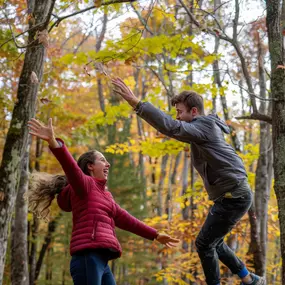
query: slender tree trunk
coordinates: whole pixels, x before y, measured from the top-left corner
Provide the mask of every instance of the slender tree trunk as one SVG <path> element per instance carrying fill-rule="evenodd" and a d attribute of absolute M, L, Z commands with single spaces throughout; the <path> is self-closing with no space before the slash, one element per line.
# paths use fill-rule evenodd
<path fill-rule="evenodd" d="M 168 154 L 162 157 L 161 166 L 161 171 L 159 181 L 157 194 L 158 199 L 157 212 L 158 216 L 162 216 L 163 212 L 163 193 L 164 183 L 166 175 L 166 169 L 169 156 Z"/>
<path fill-rule="evenodd" d="M 33 71 L 41 82 L 42 77 L 45 52 L 45 47 L 36 40 L 35 40 L 37 31 L 44 30 L 48 25 L 55 1 L 56 0 L 39 0 L 34 2 L 32 13 L 35 21 L 34 26 L 42 22 L 42 25 L 30 30 L 28 40 L 29 45 L 26 51 L 23 68 L 20 76 L 17 95 L 17 101 L 14 107 L 10 127 L 7 136 L 4 148 L 2 162 L 0 169 L 0 201 L 0 211 L 1 215 L 0 224 L 0 284 L 2 284 L 7 246 L 8 230 L 19 184 L 20 176 L 20 164 L 26 150 L 28 139 L 28 132 L 27 123 L 30 118 L 34 116 L 35 112 L 36 98 L 39 84 L 31 82 L 31 75 Z M 33 24 L 30 21 L 30 29 Z"/>
<path fill-rule="evenodd" d="M 13 219 L 13 223 L 11 237 L 12 241 L 11 245 L 12 249 L 11 256 L 11 279 L 12 285 L 29 285 L 28 259 L 27 238 L 27 218 L 28 208 L 23 196 L 27 190 L 28 184 L 28 176 L 29 154 L 29 147 L 26 151 L 23 161 L 19 188 L 16 200 L 15 211 L 15 218 Z"/>
<path fill-rule="evenodd" d="M 37 215 L 33 215 L 33 223 L 31 227 L 30 247 L 29 261 L 30 269 L 29 280 L 30 278 L 30 285 L 34 285 L 35 281 L 36 264 L 37 252 L 37 240 L 39 225 L 39 219 L 35 216 Z"/>
<path fill-rule="evenodd" d="M 278 64 L 284 66 L 284 54 L 283 37 L 281 29 L 280 13 L 281 9 L 280 2 L 279 0 L 267 0 L 266 5 L 267 12 L 266 21 L 268 36 L 269 49 L 271 60 L 271 90 L 272 98 L 274 98 L 272 109 L 272 125 L 273 141 L 274 163 L 274 172 L 275 178 L 274 189 L 276 194 L 279 211 L 280 235 L 282 266 L 282 284 L 285 285 L 285 112 L 284 114 L 285 106 L 285 74 L 283 68 L 278 68 Z M 282 1 L 283 8 L 285 4 L 284 1 Z"/>
<path fill-rule="evenodd" d="M 169 176 L 168 182 L 167 193 L 165 201 L 165 212 L 168 216 L 168 220 L 171 221 L 172 217 L 172 185 L 170 177 L 171 177 L 172 168 L 173 160 L 173 156 L 170 157 L 169 173 L 168 178 Z"/>
<path fill-rule="evenodd" d="M 96 38 L 96 47 L 95 45 L 96 52 L 100 51 L 102 44 L 103 40 L 104 40 L 107 27 L 108 18 L 106 12 L 104 13 L 102 29 L 100 33 Z M 97 80 L 98 96 L 101 110 L 105 113 L 105 104 L 104 100 L 103 89 L 102 81 L 99 77 Z"/>
<path fill-rule="evenodd" d="M 47 250 L 48 250 L 52 240 L 52 236 L 55 231 L 59 220 L 62 216 L 62 212 L 60 212 L 58 216 L 48 223 L 48 231 L 45 238 L 44 243 L 42 246 L 36 266 L 35 277 L 35 281 L 38 279 L 42 264 Z"/>
<path fill-rule="evenodd" d="M 259 155 L 256 172 L 255 187 L 256 185 L 255 193 L 255 197 L 256 215 L 258 226 L 258 237 L 260 241 L 261 251 L 261 268 L 255 268 L 256 273 L 264 277 L 266 273 L 266 261 L 267 253 L 266 255 L 267 245 L 267 219 L 268 203 L 270 196 L 270 188 L 272 176 L 269 176 L 268 168 L 269 164 L 269 158 L 271 154 L 271 137 L 270 126 L 265 122 L 260 122 L 260 136 L 259 151 Z M 260 41 L 260 39 L 258 43 L 259 57 L 259 77 L 260 93 L 260 97 L 266 99 L 266 91 L 265 74 L 263 62 L 264 54 L 262 50 Z M 260 101 L 260 113 L 266 113 L 266 105 L 265 101 Z"/>
<path fill-rule="evenodd" d="M 38 233 L 38 230 L 40 222 L 38 217 L 34 214 L 33 215 L 33 222 L 32 226 L 28 225 L 30 226 L 29 237 L 30 235 L 29 242 L 29 273 L 30 285 L 34 285 L 35 281 L 36 270 L 37 256 L 37 243 L 36 241 Z M 41 139 L 37 138 L 36 140 L 35 161 L 35 170 L 39 172 L 40 170 L 40 156 L 41 158 L 43 148 L 42 147 L 43 145 Z"/>

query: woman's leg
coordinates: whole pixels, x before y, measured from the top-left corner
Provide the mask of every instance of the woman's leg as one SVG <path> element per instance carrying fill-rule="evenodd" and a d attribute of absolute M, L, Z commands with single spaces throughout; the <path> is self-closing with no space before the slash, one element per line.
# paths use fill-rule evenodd
<path fill-rule="evenodd" d="M 87 285 L 87 280 L 85 262 L 85 256 L 83 255 L 73 255 L 70 264 L 70 273 L 72 277 L 74 285 Z"/>
<path fill-rule="evenodd" d="M 72 258 L 70 268 L 71 275 L 73 279 L 74 285 L 101 285 L 104 272 L 107 265 L 107 259 L 103 256 L 95 252 L 90 251 L 79 255 L 74 255 Z"/>
<path fill-rule="evenodd" d="M 116 285 L 116 283 L 113 275 L 109 266 L 110 265 L 107 265 L 104 272 L 102 279 L 102 285 Z"/>

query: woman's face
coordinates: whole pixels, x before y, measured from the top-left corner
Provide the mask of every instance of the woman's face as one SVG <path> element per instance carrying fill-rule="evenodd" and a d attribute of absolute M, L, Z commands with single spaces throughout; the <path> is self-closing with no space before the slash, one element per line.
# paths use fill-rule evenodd
<path fill-rule="evenodd" d="M 107 181 L 110 165 L 109 163 L 101 152 L 96 152 L 96 158 L 94 163 L 88 165 L 88 169 L 92 177 L 103 180 L 104 179 L 106 179 Z"/>

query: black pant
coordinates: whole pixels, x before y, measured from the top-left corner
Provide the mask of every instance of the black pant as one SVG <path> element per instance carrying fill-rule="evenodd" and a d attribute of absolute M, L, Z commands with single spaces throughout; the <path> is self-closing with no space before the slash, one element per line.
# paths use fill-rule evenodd
<path fill-rule="evenodd" d="M 220 277 L 219 260 L 223 262 L 232 272 L 233 274 L 237 274 L 244 268 L 244 264 L 224 242 L 224 238 L 227 233 L 229 233 L 234 226 L 248 210 L 252 203 L 252 193 L 247 182 L 245 182 L 239 187 L 238 192 L 240 194 L 238 198 L 225 198 L 224 196 L 215 201 L 196 240 L 196 246 L 206 278 L 207 285 L 217 285 L 220 281 Z"/>

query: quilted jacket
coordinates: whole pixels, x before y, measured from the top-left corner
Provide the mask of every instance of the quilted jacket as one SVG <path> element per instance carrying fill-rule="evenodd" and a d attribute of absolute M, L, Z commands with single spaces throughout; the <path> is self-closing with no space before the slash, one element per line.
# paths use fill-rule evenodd
<path fill-rule="evenodd" d="M 73 220 L 73 226 L 70 247 L 70 254 L 72 255 L 79 251 L 89 249 L 106 248 L 116 253 L 113 258 L 121 256 L 122 250 L 119 242 L 116 236 L 115 230 L 115 226 L 150 240 L 154 240 L 157 236 L 157 231 L 153 228 L 148 226 L 131 215 L 125 210 L 120 207 L 114 200 L 111 194 L 106 187 L 106 180 L 99 180 L 93 177 L 84 174 L 78 166 L 76 162 L 69 152 L 62 140 L 56 139 L 61 142 L 62 146 L 58 148 L 50 148 L 52 152 L 60 163 L 67 177 L 69 183 L 60 193 L 57 197 L 57 201 L 60 208 L 65 211 L 72 212 Z"/>

